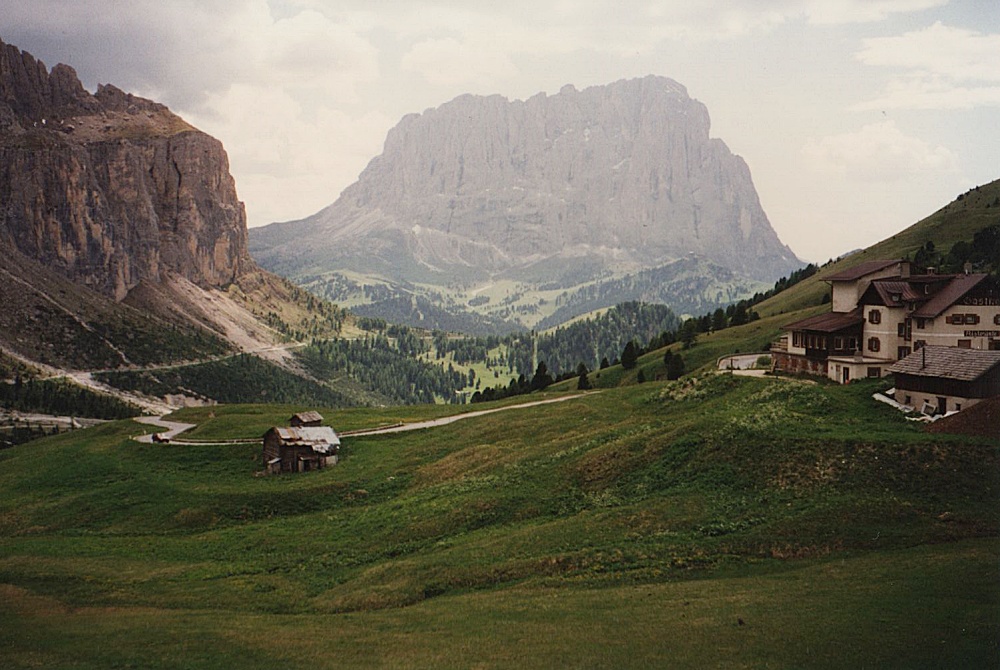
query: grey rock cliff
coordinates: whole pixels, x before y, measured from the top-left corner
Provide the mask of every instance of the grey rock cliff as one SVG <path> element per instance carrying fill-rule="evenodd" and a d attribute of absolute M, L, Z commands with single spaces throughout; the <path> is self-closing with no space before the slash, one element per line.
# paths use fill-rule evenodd
<path fill-rule="evenodd" d="M 660 77 L 646 77 L 578 91 L 569 85 L 553 96 L 539 94 L 525 101 L 467 95 L 418 115 L 407 116 L 389 133 L 383 150 L 333 205 L 304 221 L 278 224 L 251 231 L 252 252 L 261 264 L 291 273 L 355 267 L 381 259 L 379 266 L 405 280 L 407 269 L 418 268 L 443 275 L 470 270 L 507 274 L 540 262 L 585 258 L 620 272 L 655 266 L 693 253 L 748 277 L 769 281 L 801 265 L 792 252 L 779 241 L 761 207 L 747 165 L 720 140 L 709 138 L 709 113 L 679 83 Z"/>
<path fill-rule="evenodd" d="M 85 90 L 71 67 L 59 64 L 49 72 L 44 64 L 13 46 L 0 43 L 0 241 L 77 282 L 82 282 L 119 301 L 142 280 L 158 281 L 169 271 L 204 286 L 222 287 L 254 265 L 247 251 L 246 217 L 243 205 L 238 199 L 224 150 L 220 142 L 188 125 L 162 105 L 127 94 L 112 86 L 102 85 L 94 95 Z"/>

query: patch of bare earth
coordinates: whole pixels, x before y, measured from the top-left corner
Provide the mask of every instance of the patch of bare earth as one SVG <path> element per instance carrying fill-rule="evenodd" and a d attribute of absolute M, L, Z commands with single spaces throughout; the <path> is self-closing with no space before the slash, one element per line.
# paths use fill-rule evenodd
<path fill-rule="evenodd" d="M 295 346 L 284 343 L 282 335 L 259 320 L 248 310 L 231 299 L 227 293 L 219 290 L 202 288 L 184 278 L 172 276 L 164 284 L 165 292 L 184 304 L 184 311 L 197 317 L 242 351 L 253 353 L 265 359 L 288 367 L 292 364 L 289 349 Z"/>
<path fill-rule="evenodd" d="M 948 417 L 942 418 L 926 426 L 925 431 L 933 433 L 944 433 L 986 437 L 1000 439 L 1000 396 L 998 396 L 978 403 Z"/>

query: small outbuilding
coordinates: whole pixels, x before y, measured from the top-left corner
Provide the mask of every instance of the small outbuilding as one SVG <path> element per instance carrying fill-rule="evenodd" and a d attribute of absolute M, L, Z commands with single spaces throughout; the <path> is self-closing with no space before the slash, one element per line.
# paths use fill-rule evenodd
<path fill-rule="evenodd" d="M 969 407 L 985 399 L 1000 396 L 1000 350 L 981 350 L 930 345 L 925 346 L 894 364 L 889 371 L 894 375 L 896 391 L 895 400 L 900 403 L 917 409 L 927 414 L 943 414 Z"/>
<path fill-rule="evenodd" d="M 317 427 L 321 426 L 323 419 L 322 415 L 315 411 L 307 411 L 294 414 L 289 420 L 289 425 L 293 427 Z"/>
<path fill-rule="evenodd" d="M 331 427 L 310 426 L 306 427 L 273 427 L 263 435 L 263 460 L 268 473 L 293 472 L 302 472 L 319 469 L 337 464 L 340 445 L 340 439 Z"/>

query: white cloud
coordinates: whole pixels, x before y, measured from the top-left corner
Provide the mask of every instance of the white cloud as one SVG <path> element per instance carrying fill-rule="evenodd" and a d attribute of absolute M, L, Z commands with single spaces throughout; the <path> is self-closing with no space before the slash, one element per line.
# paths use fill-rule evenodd
<path fill-rule="evenodd" d="M 857 53 L 857 58 L 865 64 L 876 66 L 905 68 L 942 76 L 959 81 L 985 81 L 1000 82 L 1000 34 L 984 34 L 972 30 L 950 27 L 936 21 L 931 27 L 897 36 L 864 39 L 864 48 Z"/>
<path fill-rule="evenodd" d="M 859 110 L 884 109 L 965 109 L 983 106 L 1000 106 L 1000 34 L 985 34 L 971 30 L 951 27 L 936 22 L 931 27 L 897 36 L 866 39 L 862 50 L 856 54 L 857 59 L 868 65 L 902 70 L 888 82 L 881 96 L 854 106 Z"/>
<path fill-rule="evenodd" d="M 802 150 L 803 156 L 811 167 L 819 171 L 843 175 L 855 181 L 870 182 L 874 181 L 889 182 L 906 179 L 914 175 L 953 173 L 957 171 L 958 159 L 955 153 L 943 146 L 932 146 L 920 139 L 906 135 L 898 129 L 893 121 L 885 121 L 880 123 L 865 125 L 860 131 L 808 140 Z"/>
<path fill-rule="evenodd" d="M 949 0 L 809 0 L 804 3 L 804 12 L 810 22 L 816 24 L 835 24 L 866 23 L 882 21 L 895 14 L 909 13 L 946 5 Z"/>
<path fill-rule="evenodd" d="M 485 44 L 473 44 L 450 37 L 442 39 L 427 39 L 416 44 L 402 57 L 401 65 L 402 70 L 419 74 L 431 84 L 445 86 L 468 84 L 488 85 L 492 82 L 513 77 L 518 74 L 518 70 L 507 54 L 500 50 Z"/>
<path fill-rule="evenodd" d="M 246 201 L 250 226 L 307 216 L 332 203 L 342 186 L 353 182 L 370 159 L 379 153 L 387 131 L 395 121 L 376 111 L 354 116 L 330 106 L 304 106 L 289 92 L 276 87 L 238 84 L 210 98 L 207 113 L 190 112 L 186 118 L 222 141 L 226 147 L 241 198 Z"/>

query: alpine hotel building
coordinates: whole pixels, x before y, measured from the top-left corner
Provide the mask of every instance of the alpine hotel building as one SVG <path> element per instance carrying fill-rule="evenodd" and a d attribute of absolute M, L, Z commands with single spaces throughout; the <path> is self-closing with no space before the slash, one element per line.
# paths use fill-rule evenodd
<path fill-rule="evenodd" d="M 860 377 L 881 377 L 888 374 L 890 366 L 926 345 L 982 350 L 1000 350 L 1000 285 L 986 273 L 938 274 L 931 269 L 917 275 L 907 260 L 877 260 L 865 262 L 825 278 L 832 286 L 832 311 L 785 325 L 784 335 L 771 346 L 773 363 L 776 370 L 824 375 L 843 384 Z"/>

